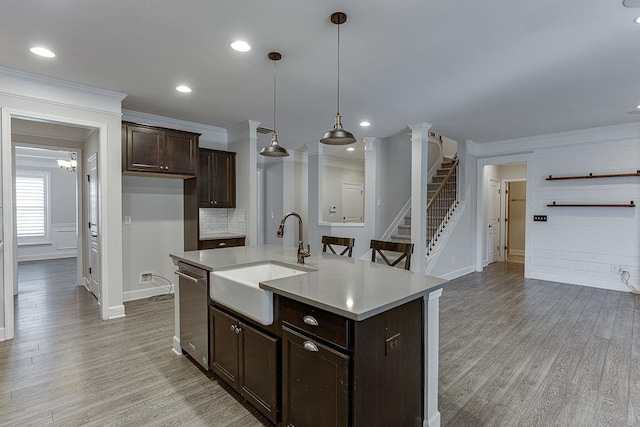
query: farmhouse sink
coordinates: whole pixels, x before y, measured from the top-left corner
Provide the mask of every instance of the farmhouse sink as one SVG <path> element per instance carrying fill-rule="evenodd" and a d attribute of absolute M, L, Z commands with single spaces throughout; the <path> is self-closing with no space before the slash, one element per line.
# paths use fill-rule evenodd
<path fill-rule="evenodd" d="M 264 261 L 262 262 L 254 263 L 237 266 L 227 269 L 215 271 L 211 273 L 210 293 L 211 299 L 232 309 L 264 325 L 269 325 L 273 323 L 273 295 L 271 291 L 261 289 L 258 283 L 282 278 L 305 274 L 314 270 L 295 265 L 273 261 Z"/>

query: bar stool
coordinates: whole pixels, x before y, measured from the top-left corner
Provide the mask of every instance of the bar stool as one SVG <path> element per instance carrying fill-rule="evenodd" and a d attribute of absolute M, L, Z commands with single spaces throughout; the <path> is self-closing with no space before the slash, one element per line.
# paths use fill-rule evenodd
<path fill-rule="evenodd" d="M 327 253 L 327 247 L 334 254 L 338 255 L 336 251 L 332 245 L 341 246 L 345 247 L 339 255 L 345 255 L 345 253 L 347 257 L 352 257 L 352 253 L 355 242 L 354 238 L 339 237 L 333 236 L 328 236 L 324 235 L 322 238 L 322 251 Z"/>
<path fill-rule="evenodd" d="M 371 240 L 370 247 L 372 250 L 372 256 L 371 261 L 376 263 L 376 253 L 378 253 L 388 266 L 395 266 L 400 263 L 403 259 L 405 260 L 404 265 L 404 270 L 410 270 L 410 263 L 414 245 L 411 243 L 402 243 L 385 241 L 375 240 Z M 390 260 L 384 252 L 381 251 L 387 251 L 401 253 L 395 260 Z"/>

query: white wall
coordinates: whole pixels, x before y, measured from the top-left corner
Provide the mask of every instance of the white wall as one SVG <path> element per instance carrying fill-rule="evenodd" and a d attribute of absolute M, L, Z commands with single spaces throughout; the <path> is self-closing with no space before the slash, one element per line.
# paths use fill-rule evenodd
<path fill-rule="evenodd" d="M 278 229 L 280 222 L 284 214 L 283 209 L 283 161 L 281 160 L 271 161 L 264 163 L 265 197 L 264 196 L 265 208 L 265 243 L 283 245 L 283 240 L 275 236 Z M 288 220 L 286 231 L 287 235 L 293 233 L 298 227 L 292 228 L 293 220 Z"/>
<path fill-rule="evenodd" d="M 620 282 L 620 276 L 611 271 L 611 264 L 629 266 L 632 283 L 637 283 L 640 275 L 640 216 L 639 208 L 618 208 L 586 207 L 578 208 L 546 207 L 554 201 L 558 203 L 617 204 L 640 200 L 640 188 L 638 177 L 557 181 L 545 181 L 546 176 L 622 173 L 636 172 L 640 163 L 640 125 L 634 124 L 584 130 L 509 141 L 472 145 L 473 154 L 485 162 L 500 163 L 500 158 L 525 156 L 530 159 L 527 163 L 527 180 L 526 259 L 525 276 L 533 278 L 584 285 L 623 291 L 629 290 Z M 533 222 L 533 214 L 548 216 L 548 222 Z"/>
<path fill-rule="evenodd" d="M 259 123 L 254 121 L 247 121 L 228 129 L 228 151 L 236 152 L 236 207 L 242 209 L 246 212 L 246 245 L 257 245 L 257 216 L 258 212 L 257 197 L 257 129 Z"/>
<path fill-rule="evenodd" d="M 364 191 L 365 179 L 365 170 L 364 161 L 354 161 L 332 157 L 325 156 L 323 160 L 322 205 L 322 220 L 328 222 L 342 222 L 342 183 L 362 184 Z M 329 210 L 330 206 L 336 206 L 336 212 L 331 214 Z"/>
<path fill-rule="evenodd" d="M 122 176 L 122 187 L 123 216 L 131 217 L 131 224 L 123 224 L 123 268 L 124 284 L 123 288 L 125 301 L 143 298 L 170 291 L 169 284 L 160 278 L 154 278 L 154 283 L 140 284 L 140 273 L 145 272 L 152 272 L 175 283 L 174 266 L 168 254 L 172 252 L 182 252 L 184 248 L 183 183 L 182 179 Z"/>
<path fill-rule="evenodd" d="M 382 139 L 376 148 L 380 150 L 379 163 L 379 172 L 378 177 L 381 182 L 380 192 L 375 198 L 380 201 L 380 206 L 376 212 L 380 215 L 377 219 L 376 230 L 380 229 L 385 230 L 390 224 L 411 197 L 411 139 L 409 135 L 402 134 L 390 138 Z"/>

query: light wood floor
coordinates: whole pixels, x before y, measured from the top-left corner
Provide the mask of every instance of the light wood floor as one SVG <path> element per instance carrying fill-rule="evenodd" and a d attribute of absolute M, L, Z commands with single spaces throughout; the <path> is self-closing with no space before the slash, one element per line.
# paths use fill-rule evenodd
<path fill-rule="evenodd" d="M 443 426 L 482 426 L 539 425 L 543 426 L 640 425 L 640 298 L 623 293 L 535 280 L 523 280 L 523 265 L 495 262 L 482 273 L 474 273 L 448 283 L 441 300 L 440 371 L 440 408 Z M 170 348 L 173 331 L 173 301 L 138 301 L 126 304 L 127 318 L 101 322 L 96 301 L 84 288 L 75 287 L 75 259 L 19 264 L 20 292 L 16 300 L 16 339 L 0 343 L 0 426 L 47 425 L 166 425 L 259 426 L 268 424 L 229 393 L 227 387 L 204 375 L 188 358 L 174 355 Z"/>
<path fill-rule="evenodd" d="M 495 263 L 486 268 L 484 272 L 471 274 L 453 281 L 444 290 L 441 303 L 440 364 L 440 408 L 443 424 L 452 426 L 473 425 L 519 426 L 524 425 L 555 426 L 640 425 L 640 297 L 625 293 L 523 278 L 523 265 L 508 263 Z"/>
<path fill-rule="evenodd" d="M 84 288 L 75 286 L 76 259 L 19 263 L 19 291 L 15 306 L 15 340 L 0 343 L 0 426 L 45 425 L 52 424 L 63 426 L 93 425 L 119 425 L 260 426 L 265 425 L 215 380 L 207 377 L 187 358 L 175 355 L 171 350 L 174 327 L 173 300 L 155 301 L 144 300 L 126 303 L 126 318 L 107 321 L 99 320 L 99 307 L 94 297 Z"/>

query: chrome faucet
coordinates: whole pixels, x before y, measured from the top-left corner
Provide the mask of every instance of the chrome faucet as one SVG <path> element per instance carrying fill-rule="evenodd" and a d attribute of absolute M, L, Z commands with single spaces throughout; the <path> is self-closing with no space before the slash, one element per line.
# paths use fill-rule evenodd
<path fill-rule="evenodd" d="M 282 219 L 276 235 L 278 238 L 282 238 L 284 234 L 284 230 L 285 222 L 288 217 L 293 216 L 297 218 L 299 223 L 299 239 L 297 251 L 297 262 L 304 265 L 304 258 L 309 257 L 310 255 L 310 247 L 311 246 L 307 245 L 307 249 L 304 248 L 304 244 L 302 240 L 303 232 L 303 224 L 302 219 L 298 213 L 294 212 L 290 212 L 284 215 Z"/>

